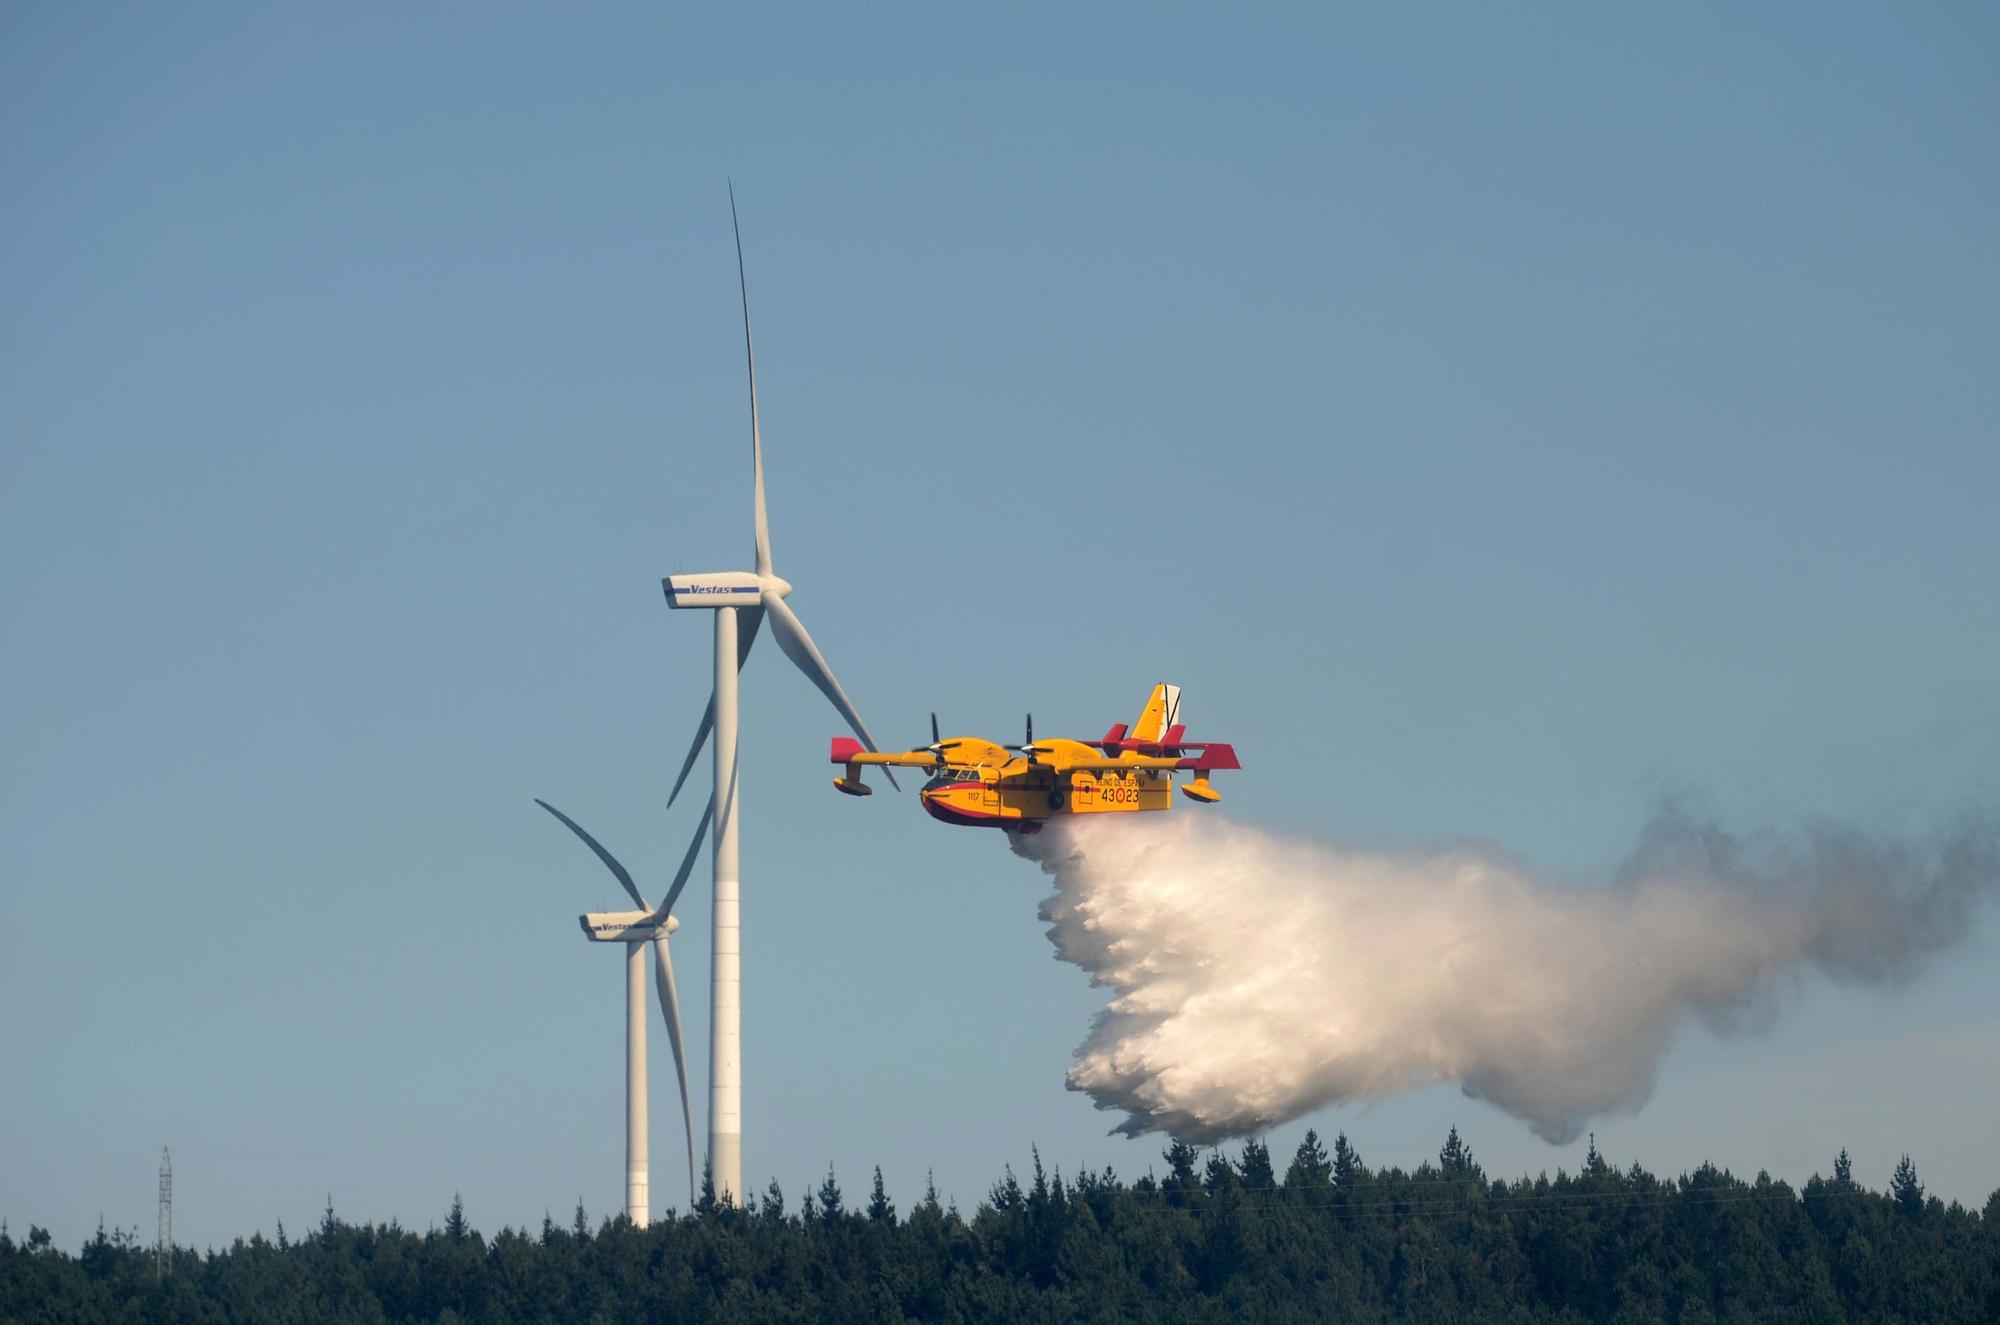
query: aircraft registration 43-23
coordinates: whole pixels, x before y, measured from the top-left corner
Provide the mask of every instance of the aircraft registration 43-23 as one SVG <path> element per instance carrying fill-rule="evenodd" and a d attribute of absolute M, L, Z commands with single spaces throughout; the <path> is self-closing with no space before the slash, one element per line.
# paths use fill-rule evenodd
<path fill-rule="evenodd" d="M 845 769 L 833 785 L 848 795 L 865 796 L 873 792 L 861 777 L 864 766 L 923 768 L 932 774 L 921 790 L 922 805 L 931 816 L 949 824 L 1031 832 L 1056 815 L 1170 810 L 1175 773 L 1193 772 L 1181 793 L 1200 803 L 1215 803 L 1221 796 L 1209 783 L 1210 773 L 1241 768 L 1231 744 L 1187 740 L 1179 716 L 1180 687 L 1164 684 L 1156 686 L 1135 724 L 1116 724 L 1096 743 L 1059 738 L 1036 742 L 1030 714 L 1024 744 L 1010 747 L 977 737 L 940 738 L 934 713 L 931 743 L 900 754 L 871 752 L 853 738 L 833 738 L 830 759 Z"/>

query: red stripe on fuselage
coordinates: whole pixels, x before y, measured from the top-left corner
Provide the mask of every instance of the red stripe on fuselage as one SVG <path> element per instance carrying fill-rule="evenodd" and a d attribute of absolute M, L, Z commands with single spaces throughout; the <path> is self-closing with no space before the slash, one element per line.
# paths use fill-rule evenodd
<path fill-rule="evenodd" d="M 1007 827 L 1010 821 L 997 813 L 961 809 L 946 802 L 943 798 L 927 794 L 922 797 L 924 808 L 928 814 L 942 822 L 959 826 L 992 827 Z"/>

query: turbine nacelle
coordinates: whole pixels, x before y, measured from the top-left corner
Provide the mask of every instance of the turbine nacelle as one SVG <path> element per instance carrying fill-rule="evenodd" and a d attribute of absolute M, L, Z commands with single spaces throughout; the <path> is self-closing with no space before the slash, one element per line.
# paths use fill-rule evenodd
<path fill-rule="evenodd" d="M 781 599 L 790 596 L 792 585 L 781 577 L 740 571 L 675 575 L 663 578 L 662 584 L 669 605 L 674 608 L 715 609 L 726 607 L 754 608 L 761 605 L 766 591 Z"/>
<path fill-rule="evenodd" d="M 579 923 L 588 939 L 600 942 L 642 942 L 664 937 L 673 933 L 679 928 L 678 918 L 670 915 L 663 917 L 654 911 L 634 910 L 621 912 L 587 913 L 579 916 Z"/>

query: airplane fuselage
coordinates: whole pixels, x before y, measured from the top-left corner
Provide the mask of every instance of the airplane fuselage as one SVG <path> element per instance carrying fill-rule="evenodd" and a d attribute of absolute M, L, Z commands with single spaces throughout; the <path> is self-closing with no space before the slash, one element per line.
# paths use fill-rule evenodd
<path fill-rule="evenodd" d="M 1061 770 L 1058 765 L 1066 746 L 1074 746 L 1078 752 L 1095 756 L 1096 749 L 1073 741 L 1045 741 L 1048 759 L 1011 756 L 1002 747 L 992 747 L 1001 758 L 992 764 L 954 765 L 941 770 L 923 785 L 920 794 L 925 811 L 937 820 L 954 825 L 1034 831 L 1047 819 L 1066 814 L 1114 813 L 1170 810 L 1173 784 L 1169 771 L 1137 767 L 1127 770 Z"/>

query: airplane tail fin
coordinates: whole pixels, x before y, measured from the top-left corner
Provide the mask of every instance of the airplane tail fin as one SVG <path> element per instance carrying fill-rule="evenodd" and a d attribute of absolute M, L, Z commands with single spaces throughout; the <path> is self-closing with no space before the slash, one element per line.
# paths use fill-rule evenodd
<path fill-rule="evenodd" d="M 1181 687 L 1162 682 L 1154 688 L 1144 708 L 1128 734 L 1128 739 L 1138 742 L 1157 742 L 1169 728 L 1184 725 L 1180 712 Z"/>

